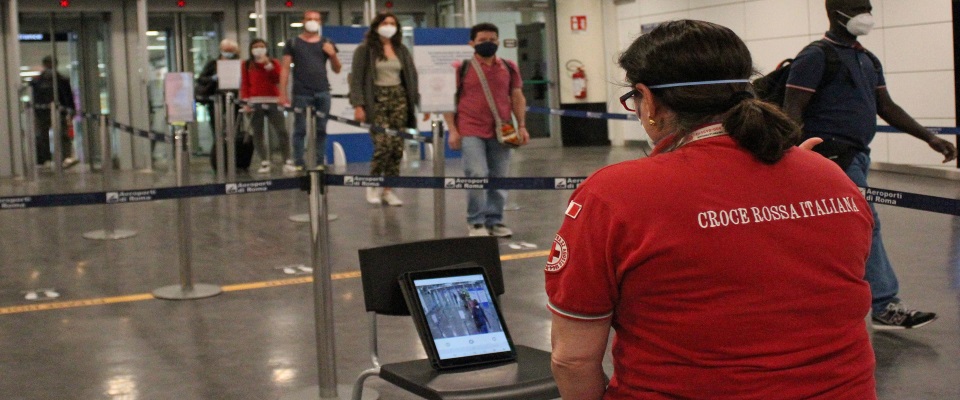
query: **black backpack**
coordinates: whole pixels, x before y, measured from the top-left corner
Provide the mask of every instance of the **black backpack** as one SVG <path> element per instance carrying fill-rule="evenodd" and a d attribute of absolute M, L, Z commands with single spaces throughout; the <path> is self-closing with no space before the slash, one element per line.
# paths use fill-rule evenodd
<path fill-rule="evenodd" d="M 786 87 L 787 81 L 789 77 L 793 59 L 789 58 L 781 62 L 775 70 L 764 76 L 753 81 L 754 88 L 759 99 L 775 104 L 782 107 L 785 99 Z M 835 78 L 839 71 L 842 64 L 836 49 L 823 39 L 810 43 L 809 46 L 815 46 L 821 48 L 824 52 L 826 59 L 826 66 L 818 88 L 831 81 Z M 871 60 L 874 60 L 874 56 L 870 55 Z"/>

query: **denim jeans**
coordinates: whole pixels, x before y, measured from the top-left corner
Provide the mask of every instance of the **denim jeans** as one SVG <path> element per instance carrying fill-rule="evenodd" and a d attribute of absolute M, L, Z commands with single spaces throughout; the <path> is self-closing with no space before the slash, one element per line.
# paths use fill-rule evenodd
<path fill-rule="evenodd" d="M 509 171 L 510 155 L 510 149 L 502 145 L 494 138 L 486 139 L 470 136 L 463 136 L 461 145 L 462 157 L 466 176 L 470 178 L 499 177 L 506 177 Z M 468 190 L 467 222 L 472 225 L 477 224 L 482 224 L 488 227 L 502 223 L 504 206 L 506 201 L 507 194 L 505 190 L 478 190 Z"/>
<path fill-rule="evenodd" d="M 306 119 L 304 114 L 296 114 L 293 138 L 293 158 L 296 165 L 301 166 L 305 166 L 304 159 L 306 128 Z M 293 102 L 293 106 L 303 108 L 312 106 L 318 111 L 329 114 L 331 107 L 331 96 L 330 92 L 318 92 L 311 96 L 301 95 L 294 95 Z M 317 118 L 316 122 L 317 130 L 317 139 L 316 143 L 317 155 L 317 165 L 323 165 L 325 157 L 326 130 L 327 118 Z"/>
<path fill-rule="evenodd" d="M 899 288 L 898 280 L 886 253 L 881 236 L 881 224 L 873 203 L 869 203 L 875 222 L 870 253 L 866 263 L 865 279 L 870 285 L 872 297 L 872 313 L 877 314 L 882 313 L 891 302 L 899 302 L 897 296 Z M 866 153 L 860 152 L 855 157 L 852 163 L 845 172 L 858 187 L 866 187 L 870 162 L 870 158 Z"/>

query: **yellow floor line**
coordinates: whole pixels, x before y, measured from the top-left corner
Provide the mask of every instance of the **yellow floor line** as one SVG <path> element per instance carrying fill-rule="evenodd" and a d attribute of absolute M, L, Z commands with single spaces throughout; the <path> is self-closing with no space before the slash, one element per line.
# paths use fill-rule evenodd
<path fill-rule="evenodd" d="M 153 295 L 149 293 L 66 301 L 50 302 L 4 307 L 0 307 L 0 315 L 14 314 L 32 312 L 104 305 L 142 301 L 155 299 Z M 310 276 L 228 285 L 222 286 L 223 292 L 231 292 L 311 283 L 314 279 Z M 508 261 L 549 256 L 550 250 L 511 254 L 501 256 L 501 261 Z M 360 271 L 350 271 L 331 274 L 331 280 L 355 279 L 361 276 Z"/>

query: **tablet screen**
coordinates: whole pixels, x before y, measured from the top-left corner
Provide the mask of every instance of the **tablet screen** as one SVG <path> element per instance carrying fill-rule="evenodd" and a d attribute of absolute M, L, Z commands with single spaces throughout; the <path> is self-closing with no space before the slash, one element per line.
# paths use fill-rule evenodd
<path fill-rule="evenodd" d="M 413 280 L 419 302 L 424 312 L 438 355 L 441 360 L 507 352 L 512 350 L 501 319 L 482 274 L 417 279 Z"/>

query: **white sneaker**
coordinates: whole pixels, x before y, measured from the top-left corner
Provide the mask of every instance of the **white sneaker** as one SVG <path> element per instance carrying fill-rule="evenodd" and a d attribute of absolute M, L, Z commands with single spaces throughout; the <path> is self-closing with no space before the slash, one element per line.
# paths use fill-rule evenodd
<path fill-rule="evenodd" d="M 68 157 L 63 160 L 62 164 L 62 168 L 66 169 L 71 167 L 75 165 L 79 162 L 78 160 L 72 157 Z"/>
<path fill-rule="evenodd" d="M 260 165 L 260 167 L 257 171 L 257 173 L 262 174 L 269 174 L 271 170 L 271 165 L 269 161 L 262 161 Z"/>
<path fill-rule="evenodd" d="M 487 229 L 483 224 L 473 224 L 468 226 L 468 236 L 490 236 L 490 232 Z"/>
<path fill-rule="evenodd" d="M 302 171 L 302 167 L 296 166 L 293 160 L 287 159 L 283 168 L 283 172 L 288 173 L 294 173 Z"/>
<path fill-rule="evenodd" d="M 368 187 L 366 190 L 366 198 L 367 202 L 374 205 L 378 205 L 382 204 L 382 189 L 374 187 Z"/>
<path fill-rule="evenodd" d="M 490 228 L 490 234 L 494 236 L 501 237 L 511 237 L 513 233 L 508 227 L 501 223 L 502 224 L 496 224 Z"/>
<path fill-rule="evenodd" d="M 391 206 L 398 207 L 403 205 L 403 201 L 397 197 L 393 191 L 389 190 L 390 191 L 384 191 L 382 198 L 387 204 Z"/>

